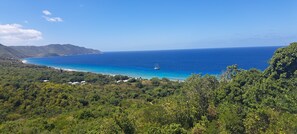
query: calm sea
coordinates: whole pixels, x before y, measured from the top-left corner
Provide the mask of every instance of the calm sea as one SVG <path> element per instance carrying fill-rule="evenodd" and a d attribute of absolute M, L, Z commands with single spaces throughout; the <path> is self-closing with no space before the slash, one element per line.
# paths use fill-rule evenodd
<path fill-rule="evenodd" d="M 151 78 L 154 77 L 174 79 L 182 80 L 185 79 L 192 74 L 212 74 L 216 75 L 220 74 L 230 65 L 237 64 L 240 68 L 247 69 L 256 68 L 263 71 L 268 65 L 269 60 L 272 56 L 274 52 L 278 47 L 251 47 L 249 48 L 228 48 L 206 49 L 180 50 L 145 51 L 123 52 L 106 52 L 102 54 L 67 56 L 56 57 L 36 58 L 30 58 L 26 59 L 27 62 L 33 64 L 44 65 L 52 67 L 82 71 L 114 75 L 116 74 L 127 75 L 133 77 Z M 160 70 L 154 70 L 155 64 L 159 64 Z"/>

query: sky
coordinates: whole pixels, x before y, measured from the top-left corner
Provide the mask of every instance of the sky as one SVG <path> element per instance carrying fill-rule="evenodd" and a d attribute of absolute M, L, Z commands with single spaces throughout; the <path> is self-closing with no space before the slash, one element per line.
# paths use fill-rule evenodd
<path fill-rule="evenodd" d="M 23 45 L 36 45 L 38 46 L 50 44 L 70 44 L 107 51 L 126 51 L 149 50 L 184 49 L 209 48 L 236 47 L 273 46 L 283 46 L 297 40 L 297 0 L 0 0 L 0 43 L 8 46 Z"/>

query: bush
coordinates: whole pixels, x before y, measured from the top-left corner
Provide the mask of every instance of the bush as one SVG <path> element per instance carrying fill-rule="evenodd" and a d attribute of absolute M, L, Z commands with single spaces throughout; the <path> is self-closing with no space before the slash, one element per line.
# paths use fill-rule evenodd
<path fill-rule="evenodd" d="M 80 112 L 79 119 L 85 119 L 94 118 L 95 117 L 93 113 L 90 111 L 83 111 L 81 114 Z"/>

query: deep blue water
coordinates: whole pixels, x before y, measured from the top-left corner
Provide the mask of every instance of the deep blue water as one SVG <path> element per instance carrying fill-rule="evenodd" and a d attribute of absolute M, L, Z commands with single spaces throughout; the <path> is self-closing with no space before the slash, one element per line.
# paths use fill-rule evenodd
<path fill-rule="evenodd" d="M 206 49 L 180 50 L 149 51 L 121 52 L 106 52 L 102 54 L 67 56 L 39 58 L 30 58 L 26 59 L 27 62 L 33 64 L 44 65 L 59 68 L 70 69 L 97 73 L 110 74 L 120 74 L 135 77 L 149 78 L 156 77 L 162 78 L 165 77 L 171 79 L 178 79 L 182 80 L 194 73 L 197 74 L 220 74 L 230 65 L 236 64 L 241 68 L 245 69 L 256 68 L 260 70 L 264 70 L 268 66 L 268 62 L 274 52 L 278 47 L 253 47 L 249 48 L 228 48 Z M 154 70 L 155 64 L 159 64 L 161 70 Z"/>

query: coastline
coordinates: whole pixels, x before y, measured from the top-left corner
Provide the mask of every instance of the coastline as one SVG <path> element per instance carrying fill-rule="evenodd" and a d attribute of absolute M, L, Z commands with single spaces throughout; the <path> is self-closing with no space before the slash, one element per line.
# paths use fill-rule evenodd
<path fill-rule="evenodd" d="M 21 59 L 21 61 L 23 64 L 27 64 L 29 62 L 27 60 L 23 59 Z"/>
<path fill-rule="evenodd" d="M 129 78 L 142 79 L 149 79 L 147 80 L 154 78 L 162 79 L 163 78 L 169 79 L 171 81 L 178 81 L 182 82 L 186 80 L 190 75 L 187 77 L 172 78 L 156 76 L 151 77 L 147 76 L 128 75 L 127 74 L 115 73 L 111 73 L 96 71 L 92 71 L 80 69 L 75 69 L 67 67 L 55 66 L 40 64 L 31 62 L 27 59 L 21 59 L 21 62 L 24 64 L 29 64 L 39 66 L 44 66 L 52 68 L 58 70 L 60 70 L 72 72 L 81 72 L 90 73 L 106 75 L 110 76 L 114 76 L 119 75 L 128 76 Z M 212 74 L 215 76 L 218 76 L 214 74 Z M 135 74 L 137 74 L 136 72 Z"/>
<path fill-rule="evenodd" d="M 226 67 L 236 64 L 242 69 L 247 70 L 253 68 L 263 71 L 268 66 L 267 62 L 277 48 L 275 47 L 270 47 L 266 48 L 255 48 L 233 49 L 213 49 L 193 50 L 159 51 L 135 52 L 108 52 L 103 54 L 97 55 L 92 54 L 88 55 L 57 56 L 53 57 L 35 57 L 22 59 L 22 62 L 26 64 L 32 64 L 50 67 L 57 69 L 61 69 L 68 71 L 89 72 L 99 74 L 114 76 L 115 75 L 122 75 L 135 78 L 151 79 L 156 77 L 161 79 L 166 78 L 172 80 L 185 80 L 193 74 L 208 75 L 214 76 L 218 78 L 226 69 Z M 154 68 L 156 64 L 160 65 L 161 70 L 155 70 Z"/>

